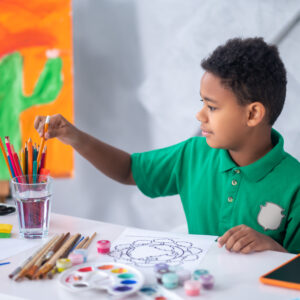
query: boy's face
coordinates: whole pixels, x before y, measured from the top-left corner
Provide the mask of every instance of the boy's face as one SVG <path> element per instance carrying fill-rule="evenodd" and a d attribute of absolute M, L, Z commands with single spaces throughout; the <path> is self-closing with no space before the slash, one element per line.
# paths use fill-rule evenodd
<path fill-rule="evenodd" d="M 243 106 L 239 104 L 237 99 L 233 92 L 229 88 L 225 88 L 222 84 L 220 78 L 208 72 L 205 72 L 201 80 L 200 95 L 203 101 L 203 108 L 197 113 L 196 117 L 201 123 L 202 135 L 206 137 L 206 140 L 209 146 L 213 148 L 221 148 L 236 151 L 240 149 L 247 137 L 249 129 L 247 125 L 247 116 L 248 114 L 247 105 Z"/>

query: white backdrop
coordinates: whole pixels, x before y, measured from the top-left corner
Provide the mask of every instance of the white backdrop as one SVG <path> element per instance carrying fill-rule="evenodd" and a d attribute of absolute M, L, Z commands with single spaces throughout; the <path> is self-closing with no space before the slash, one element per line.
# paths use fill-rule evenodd
<path fill-rule="evenodd" d="M 75 122 L 78 127 L 102 140 L 131 153 L 167 146 L 191 137 L 199 132 L 199 124 L 194 117 L 200 106 L 199 98 L 200 79 L 203 72 L 200 67 L 200 61 L 228 38 L 262 36 L 270 43 L 300 10 L 300 0 L 255 0 L 251 1 L 237 0 L 228 1 L 214 0 L 73 0 L 73 33 L 75 81 Z M 55 180 L 53 211 L 66 214 L 156 230 L 167 230 L 185 222 L 179 196 L 151 199 L 146 197 L 134 187 L 120 185 L 107 178 L 76 154 L 75 159 L 75 179 Z M 298 96 L 300 92 L 300 64 L 299 60 L 300 46 L 300 24 L 299 23 L 279 45 L 280 52 L 288 72 L 288 90 L 285 108 L 275 126 L 285 137 L 286 150 L 300 159 L 300 134 L 299 121 L 300 105 Z"/>

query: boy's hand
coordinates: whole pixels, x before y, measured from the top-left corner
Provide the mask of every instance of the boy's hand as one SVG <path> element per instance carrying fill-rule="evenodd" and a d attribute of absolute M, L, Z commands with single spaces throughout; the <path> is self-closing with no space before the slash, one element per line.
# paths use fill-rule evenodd
<path fill-rule="evenodd" d="M 62 142 L 66 144 L 72 144 L 74 141 L 76 129 L 73 125 L 66 120 L 62 115 L 58 114 L 50 116 L 50 120 L 47 131 L 45 134 L 45 140 L 47 140 L 51 138 L 57 138 Z M 41 137 L 44 135 L 44 123 L 45 125 L 46 116 L 37 116 L 34 122 L 34 126 L 35 128 L 38 132 Z"/>
<path fill-rule="evenodd" d="M 266 250 L 271 250 L 283 252 L 287 252 L 283 247 L 270 237 L 258 232 L 251 228 L 245 225 L 241 225 L 234 227 L 229 230 L 221 237 L 218 240 L 219 247 L 225 246 L 227 250 L 234 252 L 238 252 L 246 254 L 253 252 L 258 252 Z"/>

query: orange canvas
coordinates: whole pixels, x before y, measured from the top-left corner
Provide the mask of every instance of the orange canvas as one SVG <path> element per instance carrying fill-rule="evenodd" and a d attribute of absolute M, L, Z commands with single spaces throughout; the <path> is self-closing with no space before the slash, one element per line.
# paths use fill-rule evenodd
<path fill-rule="evenodd" d="M 33 142 L 40 143 L 40 138 L 33 126 L 35 117 L 39 115 L 51 115 L 59 113 L 66 117 L 69 121 L 73 122 L 73 88 L 71 2 L 70 0 L 32 0 L 28 1 L 20 0 L 0 0 L 0 119 L 0 135 L 2 139 L 8 134 L 17 154 L 29 138 L 32 138 Z M 57 140 L 47 140 L 47 153 L 46 168 L 50 170 L 52 177 L 69 177 L 73 175 L 73 151 L 71 147 L 63 144 Z M 9 179 L 9 174 L 5 164 L 4 158 L 0 155 L 0 180 Z"/>

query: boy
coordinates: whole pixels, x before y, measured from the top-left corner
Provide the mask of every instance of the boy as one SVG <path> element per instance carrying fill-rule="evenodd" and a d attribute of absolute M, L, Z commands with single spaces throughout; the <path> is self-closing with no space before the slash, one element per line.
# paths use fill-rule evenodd
<path fill-rule="evenodd" d="M 300 165 L 298 161 L 283 150 L 283 137 L 271 127 L 283 109 L 286 91 L 286 71 L 275 46 L 268 45 L 260 38 L 237 39 L 236 38 L 219 47 L 201 64 L 205 71 L 201 81 L 200 93 L 204 106 L 197 114 L 197 118 L 201 123 L 202 137 L 195 137 L 171 147 L 142 153 L 129 154 L 106 144 L 79 130 L 60 115 L 56 115 L 51 117 L 46 139 L 56 137 L 63 142 L 70 145 L 102 172 L 113 179 L 125 184 L 137 185 L 142 192 L 150 197 L 180 194 L 188 225 L 189 233 L 217 235 L 221 236 L 218 241 L 220 247 L 224 246 L 230 251 L 245 253 L 267 250 L 298 253 L 300 249 L 300 228 L 299 224 L 300 204 Z M 38 116 L 35 121 L 35 127 L 42 137 L 45 117 Z"/>

